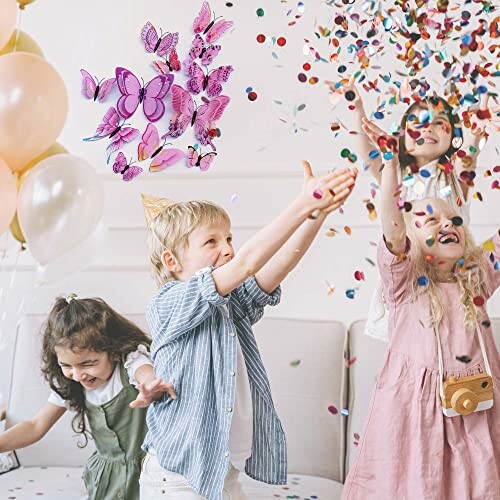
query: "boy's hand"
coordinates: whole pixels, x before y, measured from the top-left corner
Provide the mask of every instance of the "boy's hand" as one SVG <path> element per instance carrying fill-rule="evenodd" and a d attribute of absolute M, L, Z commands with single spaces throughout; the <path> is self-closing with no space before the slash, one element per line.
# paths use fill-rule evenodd
<path fill-rule="evenodd" d="M 158 377 L 148 382 L 139 384 L 139 392 L 136 399 L 129 404 L 130 408 L 141 408 L 149 406 L 153 400 L 159 399 L 164 393 L 168 393 L 173 399 L 177 399 L 173 384 L 168 384 Z"/>
<path fill-rule="evenodd" d="M 302 163 L 304 168 L 304 184 L 302 198 L 312 213 L 319 211 L 326 215 L 340 206 L 349 195 L 353 188 L 355 183 L 358 171 L 355 169 L 351 170 L 346 168 L 336 170 L 321 177 L 314 177 L 310 163 L 304 160 Z"/>
<path fill-rule="evenodd" d="M 366 118 L 363 118 L 362 125 L 363 130 L 372 142 L 380 152 L 384 162 L 392 166 L 399 166 L 398 149 L 398 138 L 388 134 L 372 122 Z M 387 159 L 386 155 L 391 157 Z"/>

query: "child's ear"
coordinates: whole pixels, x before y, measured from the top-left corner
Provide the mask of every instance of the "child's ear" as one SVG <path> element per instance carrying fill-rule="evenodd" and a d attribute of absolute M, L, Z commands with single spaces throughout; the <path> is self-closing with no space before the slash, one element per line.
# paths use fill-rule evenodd
<path fill-rule="evenodd" d="M 169 272 L 173 273 L 177 273 L 183 270 L 182 269 L 182 268 L 176 257 L 170 251 L 166 250 L 162 253 L 161 259 L 163 264 Z"/>

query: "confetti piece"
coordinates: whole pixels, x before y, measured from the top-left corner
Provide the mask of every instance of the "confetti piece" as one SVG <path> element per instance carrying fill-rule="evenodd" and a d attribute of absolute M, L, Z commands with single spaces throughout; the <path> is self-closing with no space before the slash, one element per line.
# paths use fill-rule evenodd
<path fill-rule="evenodd" d="M 346 297 L 350 299 L 354 299 L 355 297 L 355 289 L 347 289 L 345 293 Z"/>
<path fill-rule="evenodd" d="M 349 412 L 347 408 L 343 408 L 341 411 L 341 415 L 345 417 L 347 417 L 349 414 Z"/>
<path fill-rule="evenodd" d="M 352 233 L 352 231 L 350 227 L 348 226 L 344 226 L 344 230 L 347 235 L 351 235 Z"/>
<path fill-rule="evenodd" d="M 332 414 L 334 415 L 338 414 L 338 409 L 333 405 L 329 405 L 328 407 L 328 411 Z"/>
<path fill-rule="evenodd" d="M 473 302 L 477 307 L 481 307 L 484 305 L 485 301 L 485 299 L 481 296 L 477 296 L 473 298 Z"/>
<path fill-rule="evenodd" d="M 355 271 L 354 276 L 354 278 L 358 281 L 363 281 L 365 280 L 365 276 L 363 272 L 361 271 Z"/>
<path fill-rule="evenodd" d="M 427 286 L 428 284 L 428 278 L 425 276 L 422 275 L 417 278 L 417 282 L 418 286 Z"/>
<path fill-rule="evenodd" d="M 455 358 L 456 360 L 466 364 L 470 362 L 473 359 L 466 355 L 462 355 L 464 356 L 456 356 Z"/>
<path fill-rule="evenodd" d="M 264 13 L 264 9 L 260 8 L 258 8 L 256 12 L 257 16 L 259 17 L 263 17 L 265 12 Z"/>
<path fill-rule="evenodd" d="M 301 360 L 299 359 L 295 359 L 297 360 L 293 360 L 290 362 L 290 366 L 294 368 L 299 366 L 301 362 Z"/>
<path fill-rule="evenodd" d="M 428 247 L 432 247 L 435 243 L 435 236 L 433 235 L 431 235 L 426 238 L 425 242 Z"/>
<path fill-rule="evenodd" d="M 238 198 L 236 194 L 233 194 L 230 199 L 231 204 L 235 204 L 237 202 Z"/>
<path fill-rule="evenodd" d="M 348 359 L 345 363 L 347 368 L 349 368 L 356 362 L 357 358 L 355 357 Z"/>
<path fill-rule="evenodd" d="M 489 252 L 493 252 L 495 249 L 495 245 L 493 241 L 492 240 L 488 240 L 484 242 L 482 246 L 485 251 Z"/>

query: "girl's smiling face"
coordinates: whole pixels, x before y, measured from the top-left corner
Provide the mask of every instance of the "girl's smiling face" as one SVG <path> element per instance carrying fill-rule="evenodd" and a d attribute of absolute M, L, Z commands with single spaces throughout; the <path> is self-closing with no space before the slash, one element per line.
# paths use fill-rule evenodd
<path fill-rule="evenodd" d="M 429 260 L 437 264 L 444 270 L 451 270 L 456 262 L 463 257 L 465 249 L 465 232 L 462 226 L 462 219 L 445 200 L 438 198 L 431 198 L 413 202 L 411 217 L 411 229 L 421 252 L 426 256 L 430 256 Z"/>
<path fill-rule="evenodd" d="M 105 384 L 111 377 L 114 371 L 117 362 L 111 360 L 108 352 L 98 352 L 87 349 L 79 348 L 71 349 L 59 346 L 55 346 L 55 351 L 58 359 L 58 363 L 65 377 L 79 383 L 87 390 L 93 390 Z"/>
<path fill-rule="evenodd" d="M 447 152 L 450 147 L 452 138 L 452 127 L 448 115 L 443 111 L 435 111 L 431 106 L 429 113 L 432 115 L 425 125 L 419 123 L 421 114 L 427 112 L 427 108 L 423 102 L 411 112 L 406 123 L 404 140 L 407 153 L 415 157 L 419 167 L 431 161 L 438 159 Z"/>

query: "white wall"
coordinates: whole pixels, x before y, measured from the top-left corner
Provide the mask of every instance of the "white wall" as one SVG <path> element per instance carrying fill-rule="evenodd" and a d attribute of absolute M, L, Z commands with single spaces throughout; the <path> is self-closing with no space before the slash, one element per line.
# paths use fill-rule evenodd
<path fill-rule="evenodd" d="M 217 62 L 236 67 L 224 92 L 233 99 L 220 123 L 222 137 L 216 142 L 219 153 L 213 168 L 205 173 L 185 169 L 180 163 L 164 173 L 145 173 L 131 183 L 123 183 L 105 164 L 104 142 L 82 143 L 82 138 L 91 135 L 107 107 L 85 101 L 81 96 L 79 69 L 83 67 L 101 77 L 111 75 L 115 66 L 122 65 L 147 78 L 154 74 L 149 65 L 152 59 L 142 48 L 139 37 L 140 27 L 148 20 L 165 30 L 181 32 L 180 53 L 184 53 L 191 37 L 191 22 L 202 2 L 163 0 L 105 2 L 94 0 L 83 2 L 54 0 L 34 2 L 24 13 L 21 27 L 34 37 L 65 80 L 70 98 L 69 117 L 59 140 L 71 153 L 84 157 L 94 165 L 102 179 L 106 195 L 104 219 L 111 232 L 111 246 L 102 250 L 102 259 L 87 269 L 54 286 L 34 287 L 34 264 L 28 252 L 19 253 L 13 240 L 0 237 L 0 244 L 8 251 L 0 263 L 0 287 L 3 291 L 1 326 L 4 332 L 4 344 L 0 353 L 0 393 L 8 394 L 12 339 L 16 323 L 27 312 L 45 313 L 56 295 L 74 292 L 81 296 L 101 296 L 122 313 L 142 313 L 155 288 L 147 267 L 144 220 L 140 200 L 140 192 L 179 199 L 204 198 L 220 203 L 232 216 L 236 247 L 279 213 L 301 188 L 301 158 L 309 159 L 317 172 L 345 163 L 338 153 L 344 146 L 356 151 L 356 137 L 345 132 L 334 142 L 328 123 L 339 118 L 349 127 L 349 114 L 345 105 L 332 111 L 324 86 L 299 83 L 296 76 L 306 59 L 302 52 L 303 38 L 314 39 L 314 19 L 325 26 L 333 10 L 318 0 L 306 2 L 307 11 L 296 26 L 288 27 L 286 13 L 293 3 L 236 1 L 231 9 L 221 0 L 211 2 L 216 12 L 236 21 L 236 29 L 221 40 L 223 47 Z M 285 281 L 282 304 L 267 314 L 299 318 L 338 319 L 347 324 L 357 318 L 365 317 L 370 297 L 377 280 L 377 271 L 365 259 L 375 260 L 375 247 L 371 244 L 380 238 L 379 221 L 370 221 L 363 200 L 369 197 L 371 177 L 362 172 L 359 184 L 345 208 L 345 213 L 332 215 L 298 270 Z M 483 194 L 484 202 L 472 201 L 472 230 L 479 241 L 489 236 L 499 226 L 498 194 L 489 188 L 491 178 L 483 179 L 481 172 L 497 163 L 493 137 L 481 155 L 477 189 Z M 270 48 L 257 44 L 255 38 L 258 33 L 287 37 L 287 46 L 275 49 L 277 60 L 272 57 Z M 294 134 L 291 123 L 283 124 L 279 118 L 291 119 L 292 107 L 303 103 L 307 106 L 298 116 L 298 123 L 309 131 Z M 367 276 L 353 300 L 346 298 L 345 290 L 359 285 L 353 277 L 355 270 L 363 270 Z M 337 77 L 336 66 L 315 65 L 312 74 L 333 79 Z M 254 103 L 248 100 L 244 90 L 251 85 L 260 96 Z M 490 314 L 499 316 L 500 311 L 499 295 L 490 302 Z M 392 121 L 398 121 L 405 108 L 399 108 L 383 124 L 388 128 Z M 193 137 L 188 133 L 177 142 L 184 147 L 194 142 Z M 336 227 L 340 233 L 333 238 L 325 236 L 329 227 Z M 263 5 L 265 17 L 258 20 L 254 10 Z M 367 95 L 367 108 L 375 105 L 376 95 Z M 335 287 L 335 292 L 328 297 L 325 279 Z M 138 115 L 133 122 L 143 128 L 145 122 Z M 349 237 L 342 229 L 346 225 L 353 229 Z M 160 129 L 165 130 L 168 122 L 160 121 Z M 281 108 L 272 100 L 282 100 Z M 395 70 L 392 66 L 379 71 Z"/>

